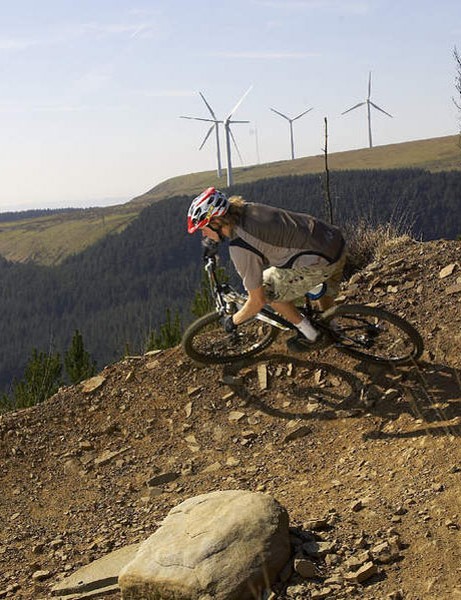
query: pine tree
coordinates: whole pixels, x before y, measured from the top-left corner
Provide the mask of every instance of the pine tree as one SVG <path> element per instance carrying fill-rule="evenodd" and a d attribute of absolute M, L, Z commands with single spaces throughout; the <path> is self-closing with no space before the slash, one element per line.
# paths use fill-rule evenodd
<path fill-rule="evenodd" d="M 25 369 L 23 381 L 13 383 L 13 397 L 10 403 L 11 407 L 16 408 L 29 407 L 41 403 L 56 393 L 61 384 L 62 363 L 59 353 L 51 354 L 53 353 L 40 352 L 34 348 L 30 359 Z"/>
<path fill-rule="evenodd" d="M 182 334 L 182 326 L 179 314 L 177 311 L 174 319 L 171 318 L 171 312 L 169 308 L 166 311 L 166 321 L 160 327 L 159 333 L 155 330 L 151 332 L 146 344 L 146 351 L 169 348 L 177 345 L 181 342 Z"/>
<path fill-rule="evenodd" d="M 84 345 L 83 338 L 79 330 L 76 329 L 69 348 L 65 354 L 64 363 L 67 375 L 72 384 L 76 384 L 94 375 L 96 371 L 96 362 L 91 357 L 89 353 L 85 350 Z"/>

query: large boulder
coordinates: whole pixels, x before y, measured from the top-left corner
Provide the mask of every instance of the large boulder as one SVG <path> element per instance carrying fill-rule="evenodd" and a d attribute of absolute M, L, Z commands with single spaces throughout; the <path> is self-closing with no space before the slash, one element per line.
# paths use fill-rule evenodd
<path fill-rule="evenodd" d="M 170 511 L 158 530 L 141 545 L 134 559 L 120 572 L 119 581 L 123 600 L 253 600 L 260 597 L 260 592 L 271 584 L 289 559 L 290 551 L 288 516 L 285 510 L 278 502 L 268 495 L 239 490 L 213 492 L 188 499 Z"/>

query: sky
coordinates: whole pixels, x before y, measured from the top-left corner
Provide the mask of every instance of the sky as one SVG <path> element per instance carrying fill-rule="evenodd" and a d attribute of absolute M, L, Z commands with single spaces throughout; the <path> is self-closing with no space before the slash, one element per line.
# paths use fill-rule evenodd
<path fill-rule="evenodd" d="M 293 123 L 295 157 L 321 154 L 324 146 L 324 118 L 328 118 L 328 152 L 345 151 L 369 146 L 365 105 L 343 116 L 342 112 L 367 98 L 369 72 L 372 76 L 371 100 L 393 117 L 374 110 L 372 116 L 373 142 L 375 146 L 456 134 L 459 130 L 459 112 L 454 105 L 456 68 L 452 48 L 461 49 L 461 4 L 460 0 L 189 0 L 40 0 L 0 0 L 0 212 L 41 208 L 101 206 L 129 201 L 172 176 L 217 169 L 215 138 L 211 136 L 200 151 L 209 123 L 183 119 L 179 116 L 211 117 L 199 93 L 203 94 L 219 119 L 224 119 L 248 89 L 252 87 L 232 117 L 251 122 L 232 126 L 242 159 L 234 152 L 233 167 L 290 159 L 289 123 L 269 109 L 274 108 L 291 118 L 312 107 L 311 111 Z"/>

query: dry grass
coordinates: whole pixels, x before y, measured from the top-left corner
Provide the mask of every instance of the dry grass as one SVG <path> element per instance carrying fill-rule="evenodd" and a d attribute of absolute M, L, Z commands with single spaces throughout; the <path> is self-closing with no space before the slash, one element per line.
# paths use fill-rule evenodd
<path fill-rule="evenodd" d="M 348 258 L 346 266 L 346 278 L 350 277 L 354 273 L 359 271 L 375 260 L 379 259 L 387 248 L 393 246 L 408 243 L 412 236 L 405 232 L 400 224 L 389 223 L 379 224 L 372 224 L 364 219 L 359 222 L 347 225 L 343 228 L 348 248 Z"/>

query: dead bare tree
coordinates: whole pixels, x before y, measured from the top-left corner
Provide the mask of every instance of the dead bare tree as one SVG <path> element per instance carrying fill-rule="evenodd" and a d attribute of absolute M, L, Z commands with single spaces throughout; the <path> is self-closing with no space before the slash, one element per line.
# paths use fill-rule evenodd
<path fill-rule="evenodd" d="M 325 198 L 327 204 L 328 214 L 330 224 L 334 224 L 333 217 L 333 209 L 330 190 L 330 180 L 328 162 L 328 124 L 326 116 L 324 119 L 325 127 L 325 145 L 324 149 L 325 165 L 325 178 L 323 183 Z"/>
<path fill-rule="evenodd" d="M 461 56 L 456 46 L 455 46 L 453 50 L 453 54 L 455 61 L 456 65 L 456 69 L 455 86 L 457 91 L 457 95 L 453 98 L 453 102 L 461 113 Z M 461 117 L 460 120 L 461 122 Z M 461 134 L 461 129 L 460 132 Z"/>

